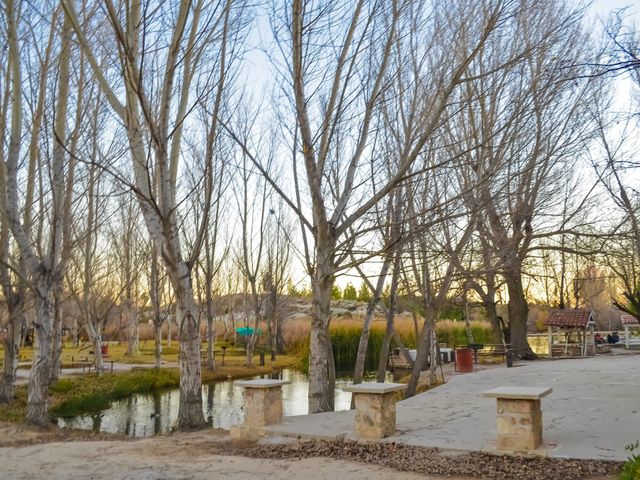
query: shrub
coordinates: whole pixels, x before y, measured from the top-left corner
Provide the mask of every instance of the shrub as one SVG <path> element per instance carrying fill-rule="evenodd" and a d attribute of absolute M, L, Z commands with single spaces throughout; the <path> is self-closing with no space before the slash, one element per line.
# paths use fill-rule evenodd
<path fill-rule="evenodd" d="M 640 479 L 640 453 L 636 453 L 640 447 L 640 442 L 634 442 L 636 443 L 626 446 L 625 448 L 629 453 L 629 457 L 623 465 L 622 470 L 619 477 L 619 480 L 636 480 Z"/>

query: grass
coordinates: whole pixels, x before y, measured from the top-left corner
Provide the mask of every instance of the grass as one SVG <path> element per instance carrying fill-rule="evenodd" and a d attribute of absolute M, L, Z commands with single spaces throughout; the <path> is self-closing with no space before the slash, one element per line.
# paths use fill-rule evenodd
<path fill-rule="evenodd" d="M 79 378 L 70 378 L 62 379 L 50 387 L 50 392 L 54 406 L 49 410 L 53 416 L 74 416 L 82 414 L 96 413 L 108 407 L 112 401 L 123 399 L 134 393 L 145 393 L 155 390 L 179 386 L 179 375 L 176 369 L 148 369 L 113 375 L 90 375 Z"/>
<path fill-rule="evenodd" d="M 104 358 L 105 362 L 112 362 L 130 364 L 155 364 L 155 346 L 153 341 L 141 342 L 137 353 L 131 356 L 127 356 L 127 342 L 109 341 L 108 346 L 108 356 Z M 92 345 L 87 343 L 76 347 L 69 342 L 65 342 L 62 349 L 61 360 L 63 368 L 69 368 L 73 364 L 84 360 L 93 361 L 93 350 Z M 170 347 L 165 339 L 163 342 L 162 361 L 178 363 L 178 342 L 173 340 Z M 245 350 L 237 346 L 227 348 L 225 354 L 225 361 L 244 363 Z M 22 347 L 20 351 L 19 362 L 24 363 L 30 363 L 33 355 L 33 347 Z M 224 343 L 218 343 L 216 347 L 216 359 L 220 360 L 222 356 L 221 347 Z M 4 350 L 0 344 L 0 368 L 4 359 Z M 206 351 L 206 343 L 203 343 L 201 349 Z"/>
<path fill-rule="evenodd" d="M 629 453 L 629 457 L 622 466 L 622 470 L 619 477 L 619 480 L 636 480 L 640 479 L 640 442 L 636 442 L 632 444 L 627 446 L 626 449 Z"/>
<path fill-rule="evenodd" d="M 128 398 L 132 394 L 179 387 L 179 374 L 177 368 L 165 368 L 157 370 L 149 367 L 149 369 L 137 369 L 127 372 L 100 375 L 90 374 L 60 379 L 49 388 L 51 416 L 72 416 L 95 413 L 107 408 L 112 401 Z M 267 361 L 264 367 L 256 366 L 250 367 L 244 366 L 244 355 L 231 355 L 227 350 L 224 367 L 219 362 L 217 370 L 209 371 L 203 367 L 202 374 L 203 383 L 256 376 L 266 374 L 296 365 L 298 359 L 285 355 L 278 356 L 276 362 Z M 15 423 L 23 422 L 26 414 L 27 386 L 17 386 L 16 391 L 16 399 L 10 404 L 0 406 L 0 421 Z"/>

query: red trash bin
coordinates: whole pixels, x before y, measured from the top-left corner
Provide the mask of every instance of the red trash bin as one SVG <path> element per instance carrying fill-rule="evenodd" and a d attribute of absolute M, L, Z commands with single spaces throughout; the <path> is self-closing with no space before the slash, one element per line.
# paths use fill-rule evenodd
<path fill-rule="evenodd" d="M 108 344 L 102 344 L 101 347 L 101 352 L 102 356 L 104 356 L 108 355 Z"/>
<path fill-rule="evenodd" d="M 456 359 L 455 370 L 459 372 L 473 372 L 473 350 L 468 348 L 458 348 L 455 352 Z"/>

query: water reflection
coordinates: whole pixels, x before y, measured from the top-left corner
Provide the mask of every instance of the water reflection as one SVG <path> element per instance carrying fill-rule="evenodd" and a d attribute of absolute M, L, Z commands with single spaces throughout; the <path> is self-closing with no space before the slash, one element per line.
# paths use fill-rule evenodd
<path fill-rule="evenodd" d="M 166 391 L 132 395 L 128 399 L 111 403 L 111 407 L 95 415 L 87 415 L 70 418 L 58 418 L 58 425 L 63 427 L 90 430 L 97 432 L 121 433 L 131 436 L 141 437 L 168 432 L 176 422 L 178 413 L 179 389 Z M 241 423 L 244 419 L 243 404 L 243 388 L 233 386 L 233 380 L 203 385 L 202 392 L 205 419 L 212 428 L 228 429 L 233 425 Z M 306 376 L 300 372 L 289 370 L 284 370 L 267 376 L 271 378 L 289 380 L 291 384 L 283 386 L 283 412 L 285 416 L 308 414 L 307 396 L 308 385 Z M 342 387 L 350 382 L 350 378 L 344 377 L 336 381 L 335 410 L 348 410 L 350 406 L 351 394 L 342 391 Z"/>

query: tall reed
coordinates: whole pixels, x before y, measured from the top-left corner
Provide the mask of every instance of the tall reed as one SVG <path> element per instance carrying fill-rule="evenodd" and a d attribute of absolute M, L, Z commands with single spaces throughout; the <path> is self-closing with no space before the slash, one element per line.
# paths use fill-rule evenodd
<path fill-rule="evenodd" d="M 333 320 L 330 327 L 330 334 L 336 368 L 336 372 L 351 372 L 354 368 L 363 321 L 361 318 Z M 303 370 L 308 371 L 310 320 L 294 320 L 286 323 L 283 330 L 283 335 L 287 352 L 300 358 Z M 467 333 L 464 322 L 449 320 L 439 320 L 436 326 L 438 341 L 452 348 L 468 344 Z M 383 318 L 377 318 L 372 322 L 364 368 L 369 371 L 376 370 L 380 359 L 380 352 L 385 331 L 386 323 Z M 405 316 L 398 316 L 394 324 L 395 330 L 406 348 L 416 348 L 416 330 L 412 319 Z M 489 322 L 483 321 L 471 321 L 471 329 L 475 343 L 492 343 L 492 332 Z M 418 330 L 422 329 L 423 320 L 419 319 L 418 324 Z M 392 347 L 396 346 L 396 342 L 392 340 Z"/>

